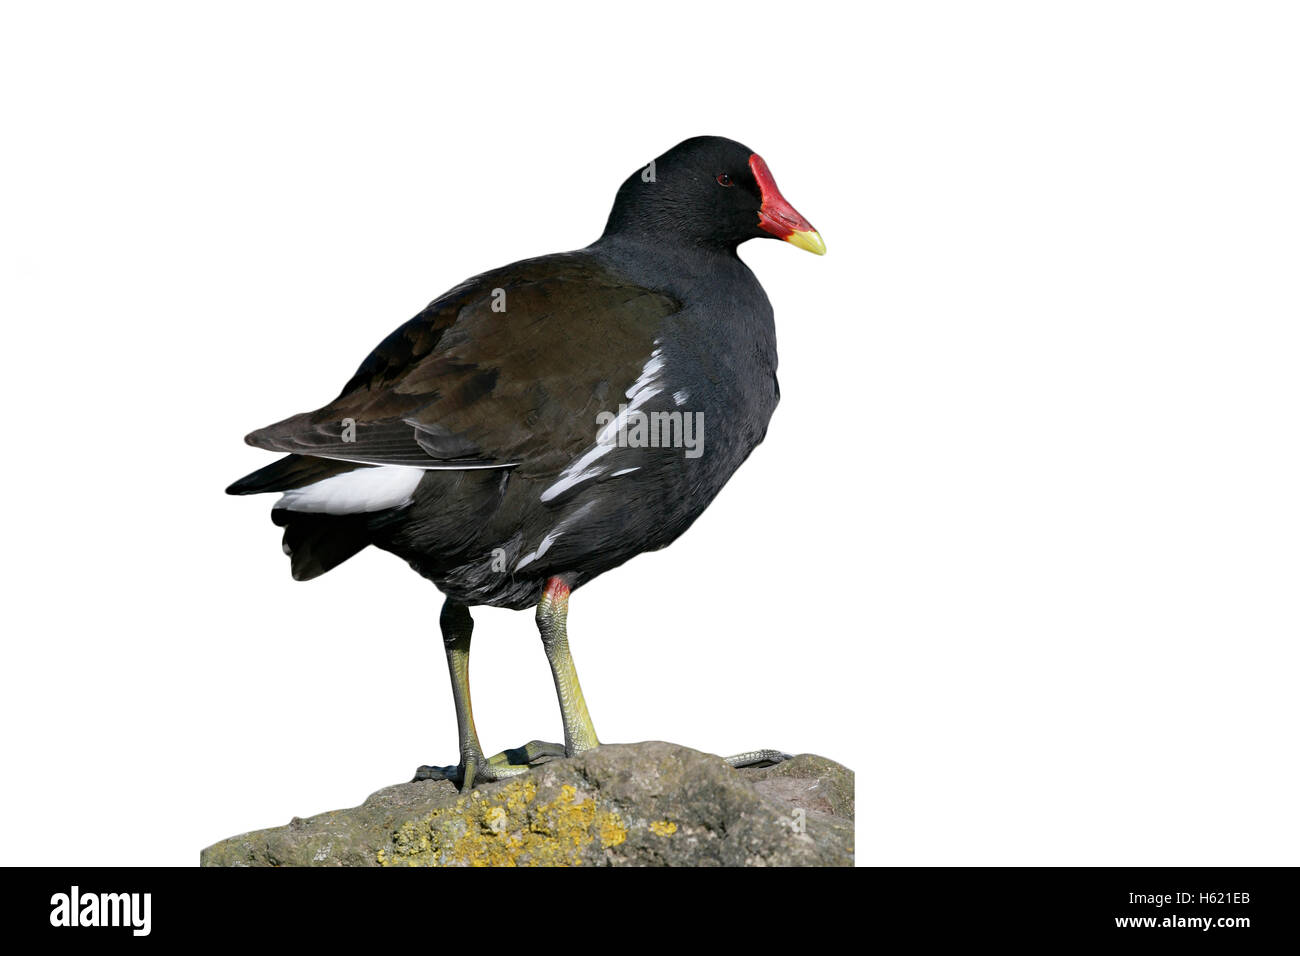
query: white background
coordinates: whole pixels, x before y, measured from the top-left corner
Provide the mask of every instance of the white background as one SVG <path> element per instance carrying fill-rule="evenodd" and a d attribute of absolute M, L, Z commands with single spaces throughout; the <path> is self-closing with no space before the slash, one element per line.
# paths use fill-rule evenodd
<path fill-rule="evenodd" d="M 4 443 L 3 863 L 196 864 L 200 847 L 235 833 L 355 803 L 424 762 L 455 761 L 455 725 L 437 626 L 439 595 L 394 557 L 371 550 L 312 583 L 293 583 L 264 499 L 224 497 L 225 484 L 271 459 L 241 443 L 246 431 L 327 401 L 383 335 L 463 277 L 519 258 L 581 246 L 598 236 L 619 181 L 687 135 L 723 134 L 764 154 L 789 200 L 822 231 L 830 251 L 822 260 L 775 241 L 743 247 L 778 314 L 783 400 L 765 443 L 684 539 L 603 577 L 576 595 L 569 620 L 576 660 L 603 740 L 666 739 L 721 753 L 767 745 L 826 754 L 856 770 L 861 864 L 1294 864 L 1300 861 L 1296 751 L 1300 197 L 1296 18 L 1285 4 L 657 4 L 523 5 L 477 13 L 435 4 L 6 4 L 0 31 Z M 481 610 L 473 652 L 474 704 L 489 749 L 560 734 L 550 677 L 529 613 Z"/>

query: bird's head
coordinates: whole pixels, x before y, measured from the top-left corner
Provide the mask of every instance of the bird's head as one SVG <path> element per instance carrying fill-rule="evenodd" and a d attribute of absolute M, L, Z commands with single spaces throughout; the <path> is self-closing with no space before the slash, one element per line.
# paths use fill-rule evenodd
<path fill-rule="evenodd" d="M 620 186 L 604 235 L 617 234 L 659 241 L 674 240 L 696 245 L 732 249 L 750 238 L 778 238 L 819 255 L 825 254 L 825 245 L 817 231 L 781 194 L 764 159 L 745 146 L 723 137 L 702 136 L 685 140 L 633 174 Z"/>

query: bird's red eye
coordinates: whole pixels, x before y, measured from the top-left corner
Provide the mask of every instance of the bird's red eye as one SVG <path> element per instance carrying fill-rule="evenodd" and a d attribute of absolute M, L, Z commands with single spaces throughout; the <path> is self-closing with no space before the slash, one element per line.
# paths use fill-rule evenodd
<path fill-rule="evenodd" d="M 728 174 L 724 173 L 717 174 L 716 180 L 719 185 L 726 187 L 734 185 L 734 182 Z"/>

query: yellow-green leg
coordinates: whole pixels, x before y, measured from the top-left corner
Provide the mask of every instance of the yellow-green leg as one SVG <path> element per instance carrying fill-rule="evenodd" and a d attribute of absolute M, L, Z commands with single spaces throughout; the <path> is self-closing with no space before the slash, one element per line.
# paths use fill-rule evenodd
<path fill-rule="evenodd" d="M 600 745 L 583 694 L 567 641 L 568 586 L 557 576 L 548 580 L 537 608 L 536 619 L 555 684 L 563 723 L 564 745 L 536 740 L 485 759 L 475 727 L 469 689 L 469 654 L 473 623 L 468 607 L 447 599 L 439 617 L 451 680 L 458 727 L 460 762 L 457 766 L 422 766 L 416 771 L 415 780 L 453 780 L 464 793 L 476 785 L 525 773 L 536 760 L 577 754 Z M 724 758 L 733 767 L 765 765 L 789 759 L 788 755 L 776 750 L 759 750 Z"/>
<path fill-rule="evenodd" d="M 569 589 L 560 578 L 554 577 L 548 581 L 537 609 L 536 619 L 555 684 L 561 712 L 565 740 L 564 751 L 568 757 L 600 745 L 583 694 L 567 641 L 567 617 Z"/>
<path fill-rule="evenodd" d="M 448 599 L 443 606 L 440 622 L 451 680 L 458 727 L 460 762 L 457 766 L 422 766 L 416 771 L 415 780 L 448 779 L 458 783 L 462 792 L 468 791 L 476 784 L 499 780 L 525 772 L 531 759 L 546 754 L 546 745 L 535 741 L 516 751 L 508 751 L 489 759 L 484 759 L 474 722 L 469 685 L 469 654 L 473 623 L 468 607 Z M 516 755 L 523 759 L 517 761 L 510 759 Z"/>

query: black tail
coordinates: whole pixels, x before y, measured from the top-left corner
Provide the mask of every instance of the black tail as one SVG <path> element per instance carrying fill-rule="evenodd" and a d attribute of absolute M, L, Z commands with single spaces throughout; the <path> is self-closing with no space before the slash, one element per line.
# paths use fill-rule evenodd
<path fill-rule="evenodd" d="M 278 526 L 284 528 L 283 549 L 291 560 L 291 573 L 295 580 L 310 580 L 330 570 L 362 550 L 371 543 L 368 514 L 338 515 L 292 511 L 273 507 L 272 520 Z M 238 480 L 226 489 L 229 494 L 242 495 L 293 490 L 362 467 L 355 463 L 291 454 Z"/>
<path fill-rule="evenodd" d="M 283 549 L 291 560 L 291 572 L 294 580 L 305 581 L 320 576 L 361 551 L 371 543 L 368 525 L 369 516 L 365 514 L 339 515 L 299 512 L 276 508 L 272 510 L 272 520 L 276 525 L 284 528 Z"/>

